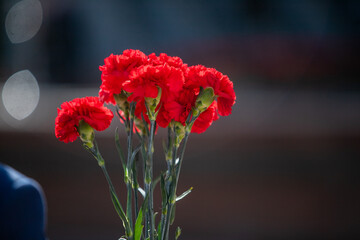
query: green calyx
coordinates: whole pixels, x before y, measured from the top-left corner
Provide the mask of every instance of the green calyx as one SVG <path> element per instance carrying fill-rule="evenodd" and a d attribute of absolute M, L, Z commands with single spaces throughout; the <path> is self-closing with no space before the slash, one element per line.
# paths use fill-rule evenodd
<path fill-rule="evenodd" d="M 196 116 L 197 116 L 203 112 L 212 104 L 216 97 L 214 93 L 214 89 L 212 87 L 208 87 L 204 89 L 202 88 L 201 87 L 200 92 L 196 100 L 194 109 L 193 110 L 193 115 Z"/>
<path fill-rule="evenodd" d="M 145 97 L 145 103 L 147 107 L 148 111 L 148 116 L 150 120 L 156 120 L 157 113 L 156 112 L 156 108 L 158 105 L 160 101 L 162 93 L 162 89 L 160 87 L 156 87 L 158 88 L 158 94 L 156 98 L 151 98 Z"/>
<path fill-rule="evenodd" d="M 95 135 L 94 133 L 94 129 L 87 123 L 83 120 L 80 120 L 78 128 L 78 130 L 80 137 L 81 141 L 90 148 L 92 148 L 94 147 L 94 143 L 93 143 Z"/>
<path fill-rule="evenodd" d="M 172 121 L 171 123 L 174 130 L 176 136 L 175 140 L 175 144 L 178 148 L 180 145 L 180 144 L 185 136 L 185 126 L 184 126 L 179 122 Z"/>
<path fill-rule="evenodd" d="M 130 106 L 128 101 L 127 100 L 127 94 L 123 91 L 119 94 L 115 94 L 113 95 L 116 103 L 119 108 L 119 109 L 123 111 L 126 117 L 129 115 Z"/>

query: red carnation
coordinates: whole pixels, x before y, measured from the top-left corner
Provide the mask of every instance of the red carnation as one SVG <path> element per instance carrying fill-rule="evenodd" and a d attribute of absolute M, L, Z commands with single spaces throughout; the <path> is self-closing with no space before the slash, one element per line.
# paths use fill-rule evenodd
<path fill-rule="evenodd" d="M 178 95 L 172 95 L 165 103 L 164 101 L 163 107 L 160 111 L 158 115 L 157 121 L 160 126 L 166 128 L 172 120 L 179 122 L 184 126 L 188 116 L 195 104 L 196 96 L 194 92 L 190 89 L 182 89 Z"/>
<path fill-rule="evenodd" d="M 75 141 L 79 135 L 77 128 L 79 125 L 80 119 L 84 121 L 97 131 L 102 131 L 109 127 L 113 117 L 113 113 L 107 108 L 103 106 L 103 104 L 98 97 L 86 97 L 84 98 L 77 98 L 69 102 L 65 102 L 61 105 L 61 109 L 58 109 L 58 115 L 55 120 L 55 134 L 58 139 L 66 143 Z"/>
<path fill-rule="evenodd" d="M 185 86 L 191 88 L 196 90 L 194 91 L 199 91 L 200 87 L 206 88 L 207 87 L 212 87 L 217 98 L 217 107 L 218 113 L 222 116 L 227 116 L 231 114 L 232 108 L 235 102 L 236 96 L 233 88 L 233 84 L 226 75 L 224 75 L 216 70 L 212 68 L 207 68 L 201 65 L 196 65 L 198 66 L 193 66 L 188 68 L 186 75 L 186 79 Z"/>
<path fill-rule="evenodd" d="M 100 89 L 99 96 L 103 101 L 115 104 L 115 100 L 112 94 L 120 94 L 123 88 L 123 83 L 129 79 L 130 72 L 140 66 L 148 63 L 147 57 L 142 51 L 129 49 L 122 52 L 124 53 L 120 55 L 114 55 L 112 54 L 108 57 L 104 59 L 104 65 L 99 67 L 100 71 L 103 71 L 101 76 L 102 82 Z"/>
<path fill-rule="evenodd" d="M 149 122 L 149 119 L 147 115 L 147 110 L 145 106 L 145 97 L 150 98 L 157 98 L 159 91 L 158 87 L 162 88 L 161 89 L 161 98 L 156 110 L 158 110 L 161 106 L 160 113 L 162 110 L 162 106 L 172 97 L 178 94 L 181 90 L 184 83 L 184 74 L 180 69 L 172 67 L 168 65 L 159 65 L 157 66 L 149 65 L 139 67 L 136 71 L 133 71 L 129 77 L 131 79 L 124 83 L 124 90 L 132 94 L 128 98 L 128 102 L 137 102 L 135 112 L 136 116 L 141 119 L 142 114 L 147 122 Z M 161 121 L 162 120 L 158 121 L 159 117 L 158 117 L 157 121 L 161 127 L 168 127 L 163 125 Z"/>
<path fill-rule="evenodd" d="M 170 100 L 164 104 L 158 115 L 157 120 L 159 126 L 166 128 L 172 120 L 179 122 L 184 126 L 185 126 L 186 121 L 194 106 L 198 93 L 191 89 L 184 88 L 179 94 L 178 96 Z M 191 132 L 200 133 L 204 132 L 212 123 L 213 121 L 218 119 L 218 115 L 216 113 L 216 102 L 213 102 L 208 109 L 201 113 L 194 123 Z"/>
<path fill-rule="evenodd" d="M 133 101 L 137 102 L 141 100 L 145 97 L 152 98 L 156 98 L 158 95 L 158 87 L 162 88 L 162 94 L 161 98 L 163 102 L 164 99 L 170 95 L 175 94 L 181 90 L 184 83 L 184 77 L 183 73 L 180 69 L 172 67 L 165 65 L 154 66 L 150 65 L 146 65 L 140 67 L 134 71 L 129 75 L 130 80 L 125 81 L 123 86 L 124 90 L 132 94 L 128 97 L 128 101 L 133 102 Z"/>

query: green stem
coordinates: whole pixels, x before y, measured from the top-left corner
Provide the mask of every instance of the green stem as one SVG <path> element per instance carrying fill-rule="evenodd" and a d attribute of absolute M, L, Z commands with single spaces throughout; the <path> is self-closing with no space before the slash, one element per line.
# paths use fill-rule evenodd
<path fill-rule="evenodd" d="M 190 132 L 186 131 L 185 134 L 184 141 L 182 147 L 181 153 L 179 161 L 178 166 L 176 170 L 176 178 L 175 193 L 176 191 L 177 185 L 179 178 L 181 168 L 182 164 L 185 151 L 187 142 L 188 140 L 188 138 L 190 134 Z"/>
<path fill-rule="evenodd" d="M 148 186 L 146 182 L 147 171 L 148 155 L 146 149 L 146 140 L 144 135 L 140 140 L 141 140 L 141 152 L 143 163 L 143 177 L 144 183 L 145 193 L 148 194 Z M 149 230 L 148 225 L 148 220 L 149 218 L 148 211 L 145 207 L 144 216 L 144 230 L 145 239 L 149 238 L 148 237 Z M 144 119 L 143 118 L 144 124 L 147 124 Z M 148 136 L 147 134 L 146 136 Z"/>
<path fill-rule="evenodd" d="M 178 148 L 174 143 L 176 141 L 172 141 L 173 145 L 172 152 L 172 157 L 171 161 L 169 160 L 170 164 L 169 175 L 169 182 L 167 183 L 168 187 L 168 199 L 166 207 L 166 214 L 164 218 L 164 224 L 162 227 L 161 239 L 163 240 L 168 239 L 171 219 L 170 220 L 171 216 L 172 209 L 175 203 L 176 195 L 176 160 Z M 173 131 L 174 135 L 173 138 L 176 139 L 176 135 L 175 131 Z"/>
<path fill-rule="evenodd" d="M 171 173 L 172 177 L 172 182 L 170 183 L 169 200 L 167 204 L 166 216 L 164 218 L 164 225 L 162 225 L 162 233 L 161 240 L 168 240 L 169 236 L 170 220 L 173 209 L 176 199 L 176 192 L 181 168 L 188 139 L 190 132 L 186 130 L 184 140 L 182 147 L 180 151 L 180 155 L 179 162 L 177 166 L 175 165 L 178 148 L 174 147 L 173 152 Z"/>
<path fill-rule="evenodd" d="M 127 188 L 127 202 L 126 213 L 130 223 L 131 228 L 133 227 L 132 208 L 132 190 L 131 181 L 133 176 L 131 163 L 132 149 L 133 126 L 134 118 L 134 114 L 135 104 L 131 102 L 130 107 L 130 111 L 128 125 L 129 127 L 127 131 L 128 132 L 127 145 L 127 173 L 128 175 L 126 184 Z"/>
<path fill-rule="evenodd" d="M 137 219 L 139 211 L 138 202 L 138 187 L 137 176 L 136 163 L 136 159 L 133 164 L 133 175 L 134 191 L 135 208 L 135 219 Z"/>
<path fill-rule="evenodd" d="M 169 199 L 167 207 L 167 212 L 165 219 L 165 225 L 163 229 L 162 236 L 161 240 L 168 240 L 169 236 L 170 219 L 172 210 L 174 206 L 176 199 L 176 193 L 179 177 L 182 164 L 186 147 L 187 142 L 190 134 L 191 128 L 186 130 L 184 140 L 180 154 L 179 162 L 177 166 L 175 165 L 177 153 L 178 148 L 174 147 L 173 157 L 172 160 L 173 164 L 173 172 L 176 167 L 175 174 L 175 179 L 172 179 L 172 183 L 170 184 Z M 190 114 L 187 121 L 187 125 L 192 123 L 196 120 L 198 116 L 193 116 L 193 118 Z M 173 173 L 172 176 L 174 177 Z"/>
<path fill-rule="evenodd" d="M 148 157 L 146 160 L 146 167 L 145 182 L 146 194 L 148 197 L 148 215 L 147 219 L 148 221 L 148 225 L 146 231 L 149 231 L 149 234 L 150 240 L 154 240 L 154 232 L 155 228 L 153 206 L 153 181 L 152 183 L 153 177 L 153 154 L 154 150 L 153 145 L 154 133 L 155 135 L 156 121 L 151 119 L 150 124 L 150 133 L 148 145 Z"/>
<path fill-rule="evenodd" d="M 170 221 L 172 208 L 174 204 L 168 203 L 168 208 L 166 214 L 165 220 L 164 231 L 163 231 L 161 239 L 163 240 L 167 240 L 169 236 Z"/>

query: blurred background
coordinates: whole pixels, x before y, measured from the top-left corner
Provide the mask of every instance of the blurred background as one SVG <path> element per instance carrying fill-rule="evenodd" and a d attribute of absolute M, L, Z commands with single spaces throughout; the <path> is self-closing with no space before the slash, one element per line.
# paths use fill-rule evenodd
<path fill-rule="evenodd" d="M 139 49 L 147 54 L 164 52 L 172 56 L 180 56 L 188 65 L 202 64 L 227 74 L 234 83 L 237 99 L 232 115 L 220 119 L 202 135 L 192 134 L 190 138 L 180 179 L 179 194 L 193 185 L 194 191 L 177 205 L 177 214 L 173 229 L 179 226 L 183 229 L 181 239 L 360 239 L 360 63 L 360 1 L 280 0 L 165 1 L 77 0 L 2 0 L 0 4 L 0 161 L 35 179 L 42 185 L 47 199 L 48 215 L 47 233 L 50 240 L 67 239 L 118 239 L 123 233 L 122 225 L 111 204 L 105 179 L 95 160 L 83 150 L 79 141 L 69 144 L 60 143 L 54 136 L 54 120 L 60 103 L 79 97 L 98 94 L 101 73 L 98 68 L 111 53 L 120 54 L 126 49 Z M 99 144 L 119 192 L 124 194 L 121 165 L 117 157 L 113 139 L 114 129 L 120 125 L 115 118 L 110 130 L 97 134 Z M 164 168 L 161 141 L 166 136 L 161 130 L 157 136 L 155 173 Z"/>

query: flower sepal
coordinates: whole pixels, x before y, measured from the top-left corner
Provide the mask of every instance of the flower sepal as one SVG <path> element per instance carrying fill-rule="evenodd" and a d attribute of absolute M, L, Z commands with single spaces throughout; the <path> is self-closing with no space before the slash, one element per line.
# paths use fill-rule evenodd
<path fill-rule="evenodd" d="M 81 141 L 88 147 L 91 149 L 94 147 L 94 136 L 95 138 L 94 130 L 90 125 L 83 120 L 80 120 L 79 123 L 78 130 L 80 137 Z"/>
<path fill-rule="evenodd" d="M 174 121 L 173 121 L 170 123 L 172 128 L 174 132 L 176 137 L 175 138 L 175 143 L 176 147 L 179 147 L 181 143 L 185 136 L 185 126 L 183 126 L 180 122 Z"/>
<path fill-rule="evenodd" d="M 125 117 L 129 116 L 130 107 L 129 103 L 127 99 L 128 96 L 127 96 L 126 92 L 123 91 L 119 94 L 114 94 L 114 98 L 116 103 L 120 110 L 122 110 L 124 113 Z"/>
<path fill-rule="evenodd" d="M 155 110 L 160 102 L 161 97 L 162 93 L 162 89 L 160 87 L 156 87 L 158 88 L 158 94 L 156 98 L 145 97 L 145 103 L 148 113 L 148 115 L 149 119 L 153 121 L 157 119 L 156 118 L 158 113 L 159 112 Z"/>
<path fill-rule="evenodd" d="M 200 92 L 196 100 L 194 109 L 193 110 L 193 115 L 196 116 L 200 115 L 203 112 L 212 104 L 216 97 L 216 96 L 214 93 L 214 89 L 211 87 L 204 88 L 200 87 Z"/>

